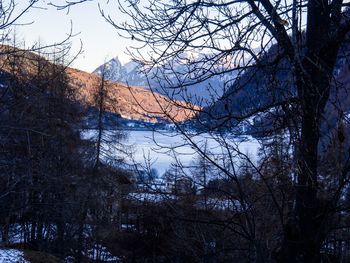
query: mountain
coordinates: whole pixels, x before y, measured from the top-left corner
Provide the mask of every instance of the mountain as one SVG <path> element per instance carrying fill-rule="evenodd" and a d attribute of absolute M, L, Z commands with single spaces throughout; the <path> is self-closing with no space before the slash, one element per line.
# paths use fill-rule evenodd
<path fill-rule="evenodd" d="M 278 102 L 287 98 L 293 98 L 297 92 L 290 82 L 291 77 L 290 66 L 287 61 L 279 58 L 278 46 L 274 45 L 267 50 L 259 54 L 259 65 L 255 65 L 249 64 L 249 67 L 238 73 L 227 57 L 223 63 L 219 63 L 221 67 L 218 71 L 212 66 L 213 73 L 222 72 L 226 73 L 214 75 L 211 79 L 205 79 L 205 76 L 191 76 L 191 67 L 195 68 L 199 64 L 194 64 L 189 60 L 188 64 L 185 63 L 181 64 L 177 61 L 172 64 L 168 70 L 164 70 L 159 74 L 159 68 L 155 68 L 147 73 L 148 81 L 145 75 L 141 72 L 142 66 L 133 61 L 123 65 L 118 58 L 114 58 L 97 68 L 93 73 L 101 75 L 104 67 L 106 78 L 112 81 L 122 82 L 131 85 L 147 87 L 165 96 L 182 101 L 188 101 L 194 104 L 198 104 L 203 106 L 203 111 L 200 115 L 203 122 L 216 126 L 222 125 L 229 127 L 235 124 L 239 118 L 233 119 L 232 116 L 250 116 L 261 118 L 256 115 L 253 116 L 255 111 L 273 104 L 278 104 Z M 344 56 L 339 56 L 335 69 L 335 74 L 338 80 L 346 86 L 346 90 L 350 85 L 348 80 L 350 77 L 346 74 L 348 57 Z M 338 90 L 339 94 L 343 94 L 341 97 L 341 106 L 345 113 L 350 111 L 350 104 L 343 90 Z M 194 84 L 190 87 L 182 87 L 180 83 L 193 81 Z M 334 111 L 332 105 L 328 105 L 327 110 Z M 196 83 L 196 77 L 204 81 L 200 83 Z M 348 46 L 344 46 L 341 53 L 348 49 Z M 278 59 L 278 62 L 271 66 L 271 62 Z M 190 56 L 184 55 L 184 62 Z M 248 55 L 243 61 L 250 60 Z M 207 56 L 202 54 L 204 62 Z M 201 57 L 196 57 L 197 61 L 201 61 Z M 174 89 L 175 86 L 180 86 L 180 88 Z M 173 71 L 177 73 L 175 77 Z M 161 76 L 165 72 L 165 77 Z M 183 94 L 187 94 L 185 99 Z M 260 50 L 253 50 L 257 52 Z"/>
<path fill-rule="evenodd" d="M 222 91 L 228 84 L 229 80 L 234 79 L 237 74 L 232 69 L 232 65 L 223 63 L 221 68 L 216 70 L 217 72 L 222 71 L 228 71 L 223 74 L 216 73 L 210 78 L 206 79 L 206 75 L 196 76 L 190 74 L 191 67 L 199 66 L 190 62 L 186 64 L 187 54 L 183 59 L 183 63 L 177 62 L 166 67 L 157 68 L 147 71 L 138 63 L 132 61 L 123 65 L 117 57 L 113 58 L 95 69 L 92 73 L 99 75 L 105 74 L 105 78 L 114 82 L 121 82 L 133 86 L 140 86 L 150 88 L 156 92 L 172 99 L 189 102 L 193 104 L 208 105 L 223 95 Z M 183 83 L 192 83 L 192 85 L 184 87 Z M 197 79 L 201 79 L 200 83 Z"/>
<path fill-rule="evenodd" d="M 291 71 L 291 66 L 288 61 L 280 56 L 278 45 L 274 45 L 260 57 L 258 64 L 252 65 L 240 74 L 234 82 L 220 98 L 211 105 L 204 107 L 199 115 L 201 122 L 205 124 L 206 128 L 231 128 L 238 125 L 238 129 L 242 129 L 258 136 L 267 135 L 274 130 L 281 129 L 287 125 L 292 125 L 290 119 L 280 107 L 274 107 L 283 101 L 289 101 L 289 105 L 288 112 L 296 117 L 299 113 L 297 108 L 293 107 L 293 101 L 297 94 L 296 88 L 292 84 L 293 77 Z M 350 72 L 348 62 L 350 58 L 350 46 L 347 40 L 341 48 L 338 56 L 333 75 L 334 79 L 333 84 L 331 88 L 329 101 L 325 109 L 325 115 L 326 120 L 321 128 L 321 132 L 327 136 L 332 129 L 336 128 L 337 122 L 342 113 L 346 114 L 350 113 L 350 99 L 348 95 L 350 88 Z"/>
<path fill-rule="evenodd" d="M 101 76 L 104 71 L 105 78 L 111 81 L 116 82 L 127 84 L 133 86 L 147 86 L 147 82 L 145 78 L 142 74 L 138 72 L 138 67 L 139 65 L 135 62 L 131 61 L 123 65 L 118 58 L 119 57 L 115 57 L 96 68 L 93 73 Z"/>
<path fill-rule="evenodd" d="M 107 111 L 117 113 L 122 117 L 126 119 L 139 120 L 156 123 L 157 122 L 171 121 L 172 118 L 179 123 L 192 118 L 196 112 L 189 109 L 191 108 L 198 111 L 198 107 L 178 101 L 172 102 L 167 98 L 159 94 L 150 92 L 149 90 L 141 87 L 128 86 L 124 84 L 108 81 L 106 84 L 108 96 L 113 103 L 107 105 Z M 80 99 L 84 103 L 88 105 L 93 105 L 93 96 L 96 92 L 99 84 L 101 82 L 101 78 L 97 75 L 85 72 L 75 69 L 69 68 L 67 72 L 71 79 L 71 83 L 76 89 Z"/>
<path fill-rule="evenodd" d="M 112 59 L 107 63 L 101 66 L 95 70 L 98 75 L 102 75 L 102 72 L 105 71 L 105 77 L 110 80 L 112 80 L 116 82 L 121 82 L 125 80 L 125 76 L 127 72 L 125 68 L 122 65 L 118 58 L 119 57 L 116 57 Z"/>
<path fill-rule="evenodd" d="M 106 81 L 105 85 L 107 92 L 108 101 L 106 103 L 106 110 L 112 113 L 115 113 L 123 118 L 157 123 L 158 122 L 167 122 L 172 119 L 178 122 L 187 120 L 193 117 L 195 113 L 192 109 L 198 110 L 198 107 L 182 102 L 172 102 L 167 98 L 159 94 L 150 92 L 150 90 L 140 87 L 129 86 L 116 82 Z M 37 54 L 8 46 L 4 45 L 0 47 L 0 83 L 5 86 L 5 81 L 10 78 L 1 78 L 1 76 L 20 76 L 28 82 L 35 77 L 39 70 L 44 70 L 56 66 Z M 68 81 L 78 100 L 81 104 L 87 107 L 97 107 L 94 104 L 94 97 L 101 83 L 101 79 L 98 75 L 67 67 L 65 71 L 68 77 Z M 116 59 L 110 65 L 117 77 L 116 69 L 120 66 Z M 123 70 L 118 73 L 122 74 Z"/>

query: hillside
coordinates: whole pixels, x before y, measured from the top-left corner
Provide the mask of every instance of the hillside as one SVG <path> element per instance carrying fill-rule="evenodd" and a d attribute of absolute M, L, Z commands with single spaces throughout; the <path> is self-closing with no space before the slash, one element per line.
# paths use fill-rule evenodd
<path fill-rule="evenodd" d="M 106 81 L 105 86 L 107 89 L 107 111 L 118 114 L 124 118 L 129 119 L 139 120 L 156 123 L 157 122 L 166 122 L 172 120 L 179 122 L 192 118 L 199 108 L 182 102 L 172 101 L 163 96 L 141 87 L 129 87 L 124 84 Z M 0 67 L 3 72 L 13 76 L 19 76 L 27 81 L 34 79 L 36 74 L 44 74 L 43 72 L 48 69 L 56 66 L 39 55 L 33 53 L 8 46 L 0 46 Z M 60 70 L 65 70 L 67 74 L 69 83 L 73 89 L 79 101 L 86 106 L 95 106 L 93 102 L 93 97 L 101 83 L 101 79 L 98 75 L 89 73 L 72 68 L 62 68 L 56 67 Z"/>
<path fill-rule="evenodd" d="M 297 93 L 292 81 L 291 66 L 286 59 L 281 59 L 279 55 L 280 50 L 274 45 L 261 56 L 258 64 L 253 65 L 248 68 L 239 75 L 221 98 L 211 105 L 203 108 L 199 116 L 202 122 L 206 124 L 208 128 L 219 127 L 231 127 L 241 123 L 245 125 L 245 130 L 249 129 L 253 132 L 266 131 L 282 128 L 286 125 L 289 120 L 282 108 L 286 104 L 293 105 L 289 108 L 289 114 L 293 114 L 298 115 L 297 108 L 293 108 L 294 104 Z M 330 100 L 325 109 L 325 115 L 327 126 L 320 129 L 328 134 L 329 128 L 334 128 L 341 112 L 346 113 L 350 112 L 350 103 L 348 92 L 350 85 L 350 73 L 347 61 L 350 56 L 350 46 L 346 42 L 342 47 L 339 53 L 333 74 L 334 80 L 330 92 Z"/>
<path fill-rule="evenodd" d="M 123 118 L 148 121 L 150 122 L 169 121 L 172 119 L 178 122 L 184 121 L 193 117 L 196 112 L 189 109 L 199 110 L 197 109 L 199 108 L 186 103 L 176 101 L 174 102 L 159 94 L 153 93 L 148 89 L 140 87 L 129 87 L 124 84 L 107 81 L 106 86 L 108 90 L 108 97 L 110 97 L 112 102 L 108 106 L 108 111 L 120 114 Z M 69 68 L 67 72 L 71 79 L 71 83 L 77 90 L 81 100 L 88 105 L 93 105 L 93 99 L 92 95 L 101 83 L 101 79 L 99 76 L 75 69 Z"/>

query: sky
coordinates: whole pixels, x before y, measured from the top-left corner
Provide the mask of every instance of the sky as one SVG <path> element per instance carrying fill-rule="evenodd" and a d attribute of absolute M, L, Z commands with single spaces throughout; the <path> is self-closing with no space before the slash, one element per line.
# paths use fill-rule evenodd
<path fill-rule="evenodd" d="M 83 45 L 83 53 L 73 62 L 72 66 L 85 71 L 90 72 L 106 61 L 117 56 L 123 64 L 130 60 L 125 53 L 126 47 L 132 44 L 131 40 L 127 40 L 118 35 L 117 30 L 103 19 L 98 9 L 97 1 L 86 2 L 84 4 L 73 6 L 67 15 L 67 10 L 60 11 L 53 7 L 46 4 L 50 1 L 42 1 L 39 5 L 41 8 L 32 9 L 21 18 L 20 22 L 23 24 L 31 23 L 27 25 L 16 26 L 15 30 L 17 38 L 25 40 L 27 46 L 39 41 L 42 44 L 51 44 L 61 41 L 66 38 L 72 26 L 75 36 L 71 39 L 72 45 L 71 57 L 79 50 L 81 41 Z M 125 19 L 115 5 L 110 4 L 105 7 L 108 12 L 115 20 L 120 22 Z"/>

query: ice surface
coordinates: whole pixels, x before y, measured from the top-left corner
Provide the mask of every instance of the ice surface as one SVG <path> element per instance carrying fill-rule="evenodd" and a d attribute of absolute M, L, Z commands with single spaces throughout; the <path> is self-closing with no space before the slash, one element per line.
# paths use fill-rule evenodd
<path fill-rule="evenodd" d="M 129 136 L 126 144 L 134 147 L 135 151 L 133 157 L 135 162 L 145 165 L 145 159 L 149 158 L 153 168 L 157 169 L 158 172 L 161 176 L 170 166 L 177 159 L 183 166 L 188 167 L 192 164 L 194 158 L 198 156 L 198 150 L 210 152 L 214 156 L 223 156 L 229 151 L 238 159 L 250 158 L 255 162 L 257 158 L 257 153 L 260 145 L 253 137 L 246 137 L 242 142 L 239 138 L 234 139 L 229 137 L 223 138 L 204 134 L 192 137 L 193 145 L 189 140 L 178 134 L 171 132 L 162 132 L 162 133 L 150 131 L 128 131 Z"/>
<path fill-rule="evenodd" d="M 125 156 L 125 159 L 131 164 L 137 164 L 141 167 L 146 167 L 149 165 L 157 170 L 160 176 L 170 167 L 172 163 L 180 163 L 184 167 L 190 167 L 200 151 L 210 153 L 215 159 L 227 155 L 228 151 L 237 161 L 249 158 L 255 162 L 257 158 L 257 153 L 260 146 L 259 142 L 253 138 L 248 136 L 241 138 L 230 138 L 229 135 L 222 136 L 205 134 L 195 136 L 191 134 L 189 139 L 184 136 L 171 131 L 158 132 L 147 130 L 130 130 L 125 132 L 128 134 L 127 140 L 123 142 L 124 147 L 134 153 L 130 156 Z M 84 131 L 83 137 L 90 139 L 94 137 L 94 131 Z"/>

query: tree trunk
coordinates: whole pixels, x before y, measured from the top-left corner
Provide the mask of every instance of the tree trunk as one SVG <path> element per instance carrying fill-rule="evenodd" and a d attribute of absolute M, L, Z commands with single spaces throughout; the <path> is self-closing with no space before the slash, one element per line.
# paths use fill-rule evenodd
<path fill-rule="evenodd" d="M 324 240 L 327 226 L 325 223 L 329 215 L 323 211 L 322 202 L 320 202 L 317 195 L 319 187 L 318 184 L 318 146 L 320 138 L 320 130 L 322 115 L 329 97 L 331 83 L 332 65 L 329 67 L 324 67 L 308 61 L 314 61 L 320 58 L 310 55 L 299 72 L 294 74 L 299 77 L 296 81 L 300 103 L 301 122 L 299 143 L 296 155 L 297 161 L 297 180 L 295 188 L 295 206 L 293 218 L 289 222 L 284 228 L 284 238 L 278 261 L 281 262 L 319 263 L 321 259 L 320 255 L 321 251 L 321 247 Z M 335 64 L 336 53 L 333 60 Z"/>

